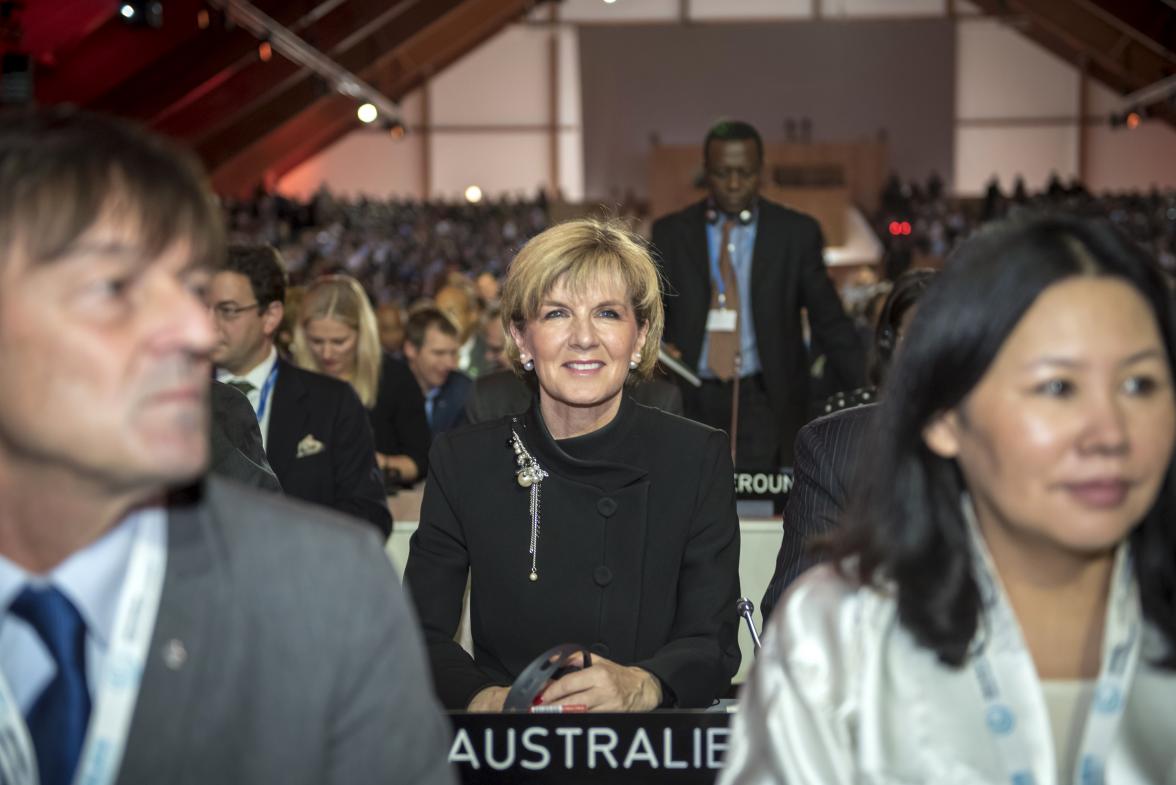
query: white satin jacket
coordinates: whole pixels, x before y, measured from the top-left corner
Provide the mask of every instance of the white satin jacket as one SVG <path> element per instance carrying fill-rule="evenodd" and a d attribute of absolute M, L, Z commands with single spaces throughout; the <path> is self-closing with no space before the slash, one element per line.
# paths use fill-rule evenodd
<path fill-rule="evenodd" d="M 751 677 L 742 694 L 720 785 L 822 785 L 891 783 L 1071 785 L 1058 782 L 1052 736 L 1043 694 L 1014 620 L 1005 630 L 986 613 L 984 624 L 990 638 L 982 651 L 1000 680 L 1007 709 L 1006 728 L 995 722 L 971 662 L 958 670 L 940 663 L 933 652 L 918 646 L 898 621 L 895 601 L 876 590 L 850 584 L 826 564 L 804 574 L 775 612 Z M 1108 637 L 1126 628 L 1110 617 L 1118 613 L 1135 622 L 1141 645 L 1133 646 L 1136 659 L 1123 682 L 1127 698 L 1112 719 L 1085 720 L 1095 742 L 1101 736 L 1104 756 L 1096 766 L 1075 766 L 1075 784 L 1092 785 L 1176 784 L 1176 674 L 1150 665 L 1165 649 L 1159 633 L 1139 619 L 1137 590 L 1132 572 L 1125 576 L 1123 597 L 1108 603 Z M 1003 746 L 1011 739 L 1021 744 L 1026 766 L 1011 773 Z M 1123 547 L 1116 566 L 1117 577 L 1131 569 Z M 1104 644 L 1104 659 L 1113 657 L 1112 646 Z M 998 587 L 996 601 L 1008 603 Z M 1091 715 L 1101 710 L 1096 697 Z"/>

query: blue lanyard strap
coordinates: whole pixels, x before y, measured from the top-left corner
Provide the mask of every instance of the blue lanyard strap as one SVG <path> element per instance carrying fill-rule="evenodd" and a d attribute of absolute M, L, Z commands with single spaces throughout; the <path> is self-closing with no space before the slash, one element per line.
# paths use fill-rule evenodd
<path fill-rule="evenodd" d="M 985 723 L 1004 763 L 1008 783 L 1012 785 L 1034 785 L 1040 781 L 1034 775 L 1032 743 L 1028 740 L 1024 716 L 1018 717 L 1014 703 L 1025 709 L 1025 697 L 1037 684 L 1037 676 L 1009 602 L 998 583 L 995 570 L 975 522 L 970 500 L 963 501 L 976 554 L 974 563 L 986 615 L 991 626 L 989 638 L 971 660 L 984 703 Z M 1141 646 L 1142 610 L 1129 545 L 1122 545 L 1116 557 L 1103 642 L 1102 665 L 1086 722 L 1075 773 L 1075 785 L 1103 785 L 1106 762 L 1120 723 Z"/>
<path fill-rule="evenodd" d="M 266 411 L 270 393 L 277 377 L 279 368 L 276 359 L 274 364 L 261 388 L 257 413 L 257 419 L 259 424 L 263 421 Z"/>

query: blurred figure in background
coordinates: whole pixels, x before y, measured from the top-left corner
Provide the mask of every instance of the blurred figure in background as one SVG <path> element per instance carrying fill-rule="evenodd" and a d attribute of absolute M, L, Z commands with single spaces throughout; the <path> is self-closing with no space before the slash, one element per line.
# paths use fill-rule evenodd
<path fill-rule="evenodd" d="M 456 325 L 459 332 L 458 339 L 459 343 L 458 368 L 474 379 L 485 370 L 484 354 L 478 329 L 480 322 L 479 305 L 472 286 L 465 283 L 460 284 L 448 283 L 437 291 L 434 300 L 436 307 L 448 314 Z"/>
<path fill-rule="evenodd" d="M 414 309 L 407 323 L 404 350 L 408 366 L 423 396 L 426 419 L 433 436 L 463 423 L 466 398 L 472 385 L 472 380 L 458 369 L 459 330 L 448 314 L 433 306 L 425 306 Z"/>
<path fill-rule="evenodd" d="M 910 270 L 898 278 L 885 301 L 875 329 L 871 378 L 876 385 L 839 396 L 828 404 L 827 414 L 807 424 L 798 432 L 794 453 L 793 482 L 784 511 L 782 540 L 777 556 L 775 570 L 761 603 L 762 620 L 767 624 L 780 596 L 798 576 L 823 558 L 813 543 L 839 527 L 859 485 L 857 478 L 860 468 L 869 468 L 872 460 L 868 448 L 868 428 L 877 411 L 880 389 L 894 353 L 905 336 L 919 300 L 930 284 L 936 272 L 928 270 Z"/>
<path fill-rule="evenodd" d="M 397 358 L 401 357 L 405 336 L 402 311 L 396 303 L 384 302 L 376 308 L 376 316 L 380 345 L 385 352 Z"/>
<path fill-rule="evenodd" d="M 411 484 L 426 475 L 430 435 L 425 418 L 424 401 L 407 365 L 381 351 L 374 311 L 366 294 L 354 278 L 342 274 L 319 278 L 307 288 L 295 333 L 293 355 L 299 366 L 348 382 L 355 390 L 366 409 L 375 438 L 375 453 L 380 470 L 405 484 Z"/>
<path fill-rule="evenodd" d="M 373 523 L 386 537 L 392 523 L 375 458 L 375 445 L 363 405 L 350 386 L 291 364 L 279 355 L 273 342 L 284 316 L 285 272 L 277 252 L 272 246 L 230 246 L 226 260 L 213 274 L 206 296 L 218 332 L 211 358 L 217 367 L 216 378 L 243 392 L 255 410 L 269 463 L 287 495 L 324 505 Z"/>

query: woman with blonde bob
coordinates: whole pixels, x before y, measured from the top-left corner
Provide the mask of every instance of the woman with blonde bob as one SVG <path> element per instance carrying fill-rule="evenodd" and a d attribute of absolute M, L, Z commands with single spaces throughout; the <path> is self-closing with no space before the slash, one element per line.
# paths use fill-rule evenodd
<path fill-rule="evenodd" d="M 434 443 L 419 529 L 413 536 L 405 577 L 424 627 L 437 693 L 449 709 L 501 711 L 509 685 L 536 656 L 559 643 L 578 643 L 592 650 L 591 665 L 550 683 L 540 697 L 542 703 L 594 711 L 641 711 L 665 706 L 704 707 L 726 692 L 739 663 L 734 609 L 738 590 L 738 533 L 728 441 L 724 433 L 633 402 L 625 383 L 649 375 L 655 364 L 663 321 L 659 274 L 643 242 L 616 225 L 581 219 L 553 227 L 529 241 L 511 265 L 503 288 L 502 311 L 510 359 L 517 373 L 533 381 L 536 392 L 528 412 L 441 435 Z M 454 642 L 468 576 L 471 582 L 472 658 Z"/>
<path fill-rule="evenodd" d="M 422 394 L 409 369 L 404 363 L 382 352 L 374 310 L 360 283 L 347 275 L 330 275 L 318 279 L 307 288 L 297 317 L 292 348 L 295 361 L 301 368 L 322 373 L 349 382 L 368 411 L 374 434 L 379 468 L 408 485 L 425 475 L 430 438 Z"/>

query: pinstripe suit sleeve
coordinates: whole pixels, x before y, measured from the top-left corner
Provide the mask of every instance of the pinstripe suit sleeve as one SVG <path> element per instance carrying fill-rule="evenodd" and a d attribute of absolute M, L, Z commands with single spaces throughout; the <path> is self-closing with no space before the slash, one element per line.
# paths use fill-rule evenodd
<path fill-rule="evenodd" d="M 790 584 L 807 569 L 820 561 L 820 556 L 807 546 L 813 538 L 829 533 L 838 525 L 848 500 L 845 475 L 854 453 L 860 446 L 853 437 L 855 429 L 850 421 L 858 416 L 856 412 L 846 411 L 819 419 L 805 426 L 798 432 L 794 455 L 794 480 L 784 512 L 783 535 L 774 573 L 761 603 L 762 617 L 766 625 L 773 609 Z"/>

